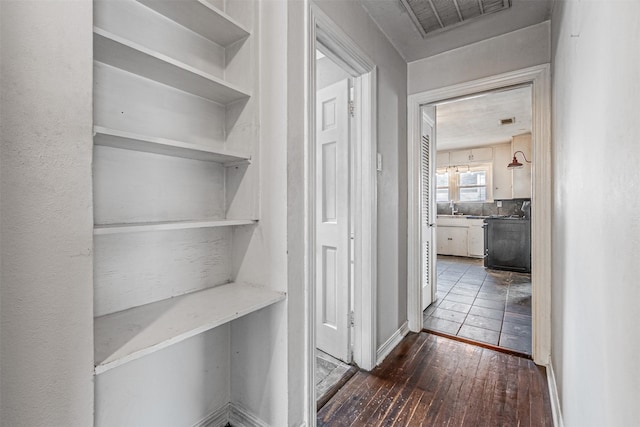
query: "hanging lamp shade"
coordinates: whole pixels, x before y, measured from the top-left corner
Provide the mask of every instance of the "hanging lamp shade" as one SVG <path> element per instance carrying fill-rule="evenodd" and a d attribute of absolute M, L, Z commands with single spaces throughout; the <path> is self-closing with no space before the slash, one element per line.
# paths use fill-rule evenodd
<path fill-rule="evenodd" d="M 523 166 L 523 164 L 519 162 L 515 156 L 514 155 L 512 162 L 508 164 L 507 168 L 519 168 Z"/>
<path fill-rule="evenodd" d="M 518 161 L 517 156 L 516 158 L 517 153 L 521 153 L 524 159 L 527 163 L 531 163 L 531 161 L 527 160 L 525 155 L 524 152 L 520 151 L 516 151 L 513 156 L 513 158 L 512 162 L 507 165 L 508 168 L 519 168 L 523 166 L 523 164 Z"/>

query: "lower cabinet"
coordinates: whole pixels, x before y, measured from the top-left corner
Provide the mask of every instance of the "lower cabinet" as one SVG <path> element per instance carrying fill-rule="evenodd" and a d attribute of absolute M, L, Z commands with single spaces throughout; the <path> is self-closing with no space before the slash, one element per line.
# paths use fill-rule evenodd
<path fill-rule="evenodd" d="M 479 226 L 473 225 L 468 228 L 468 257 L 484 257 L 484 229 L 481 225 Z"/>
<path fill-rule="evenodd" d="M 484 257 L 484 234 L 483 221 L 480 219 L 468 219 L 464 217 L 458 218 L 449 218 L 439 221 L 437 228 L 437 253 L 441 255 L 447 255 L 482 258 Z"/>
<path fill-rule="evenodd" d="M 467 246 L 468 232 L 466 227 L 448 227 L 438 226 L 437 231 L 437 254 L 461 256 L 467 256 L 468 250 Z"/>

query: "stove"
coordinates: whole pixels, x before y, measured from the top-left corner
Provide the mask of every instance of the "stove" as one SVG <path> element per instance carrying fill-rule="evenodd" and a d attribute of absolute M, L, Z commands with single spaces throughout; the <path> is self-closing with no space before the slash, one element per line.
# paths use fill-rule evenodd
<path fill-rule="evenodd" d="M 531 233 L 530 220 L 522 217 L 512 216 L 491 216 L 484 220 L 485 253 L 484 264 L 486 268 L 511 271 L 523 272 L 527 273 L 531 272 Z"/>

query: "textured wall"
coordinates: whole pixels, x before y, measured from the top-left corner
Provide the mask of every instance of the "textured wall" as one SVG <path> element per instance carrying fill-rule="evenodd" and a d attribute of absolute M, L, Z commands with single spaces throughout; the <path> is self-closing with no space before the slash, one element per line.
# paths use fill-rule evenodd
<path fill-rule="evenodd" d="M 0 425 L 10 427 L 91 426 L 93 421 L 92 240 L 91 160 L 92 156 L 92 2 L 88 0 L 70 1 L 1 1 L 0 6 L 2 143 L 0 155 L 0 232 L 1 236 L 0 343 Z"/>
<path fill-rule="evenodd" d="M 550 62 L 550 54 L 549 37 L 550 25 L 548 21 L 509 33 L 409 63 L 408 68 L 408 93 L 412 94 L 443 87 L 546 63 Z"/>
<path fill-rule="evenodd" d="M 552 361 L 557 380 L 565 426 L 636 426 L 640 415 L 640 371 L 638 360 L 640 349 L 640 324 L 638 317 L 640 259 L 640 175 L 636 167 L 640 162 L 640 131 L 637 124 L 640 108 L 640 3 L 631 1 L 607 2 L 571 2 L 557 2 L 552 18 L 553 74 L 553 142 L 552 155 L 554 164 L 552 322 Z"/>

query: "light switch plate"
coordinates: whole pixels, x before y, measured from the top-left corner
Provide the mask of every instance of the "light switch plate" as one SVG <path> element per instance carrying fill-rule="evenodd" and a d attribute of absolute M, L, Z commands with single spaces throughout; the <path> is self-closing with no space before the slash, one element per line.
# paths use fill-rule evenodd
<path fill-rule="evenodd" d="M 381 153 L 377 153 L 377 171 L 382 171 L 382 157 Z"/>

